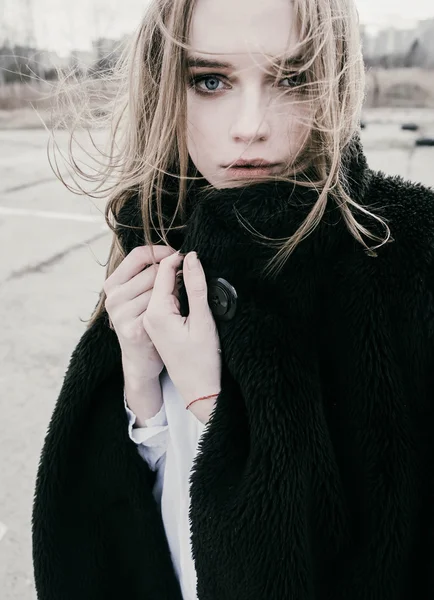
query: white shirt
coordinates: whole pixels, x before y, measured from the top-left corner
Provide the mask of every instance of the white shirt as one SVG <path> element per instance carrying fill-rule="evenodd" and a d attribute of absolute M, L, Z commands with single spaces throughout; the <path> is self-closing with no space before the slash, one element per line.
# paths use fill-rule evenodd
<path fill-rule="evenodd" d="M 177 391 L 165 368 L 160 376 L 163 399 L 162 407 L 157 415 L 145 421 L 146 427 L 133 429 L 136 419 L 135 414 L 130 410 L 125 401 L 125 406 L 129 419 L 129 436 L 137 444 L 139 453 L 153 471 L 157 471 L 153 494 L 161 509 L 162 518 L 173 562 L 180 584 L 184 600 L 197 600 L 196 589 L 196 573 L 191 550 L 189 517 L 190 495 L 190 484 L 189 479 L 193 460 L 197 453 L 199 442 L 206 428 L 193 414 L 190 410 L 186 410 L 185 403 Z"/>

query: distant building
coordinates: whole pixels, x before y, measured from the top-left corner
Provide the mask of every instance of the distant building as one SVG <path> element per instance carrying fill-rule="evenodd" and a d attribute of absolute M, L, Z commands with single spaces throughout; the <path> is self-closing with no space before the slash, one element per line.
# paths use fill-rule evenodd
<path fill-rule="evenodd" d="M 121 44 L 119 40 L 110 39 L 106 38 L 100 38 L 92 42 L 93 50 L 97 60 L 103 59 L 109 56 L 117 56 L 119 52 L 120 44 Z"/>
<path fill-rule="evenodd" d="M 372 57 L 374 53 L 375 38 L 368 30 L 363 24 L 360 28 L 360 35 L 363 54 L 366 57 Z"/>
<path fill-rule="evenodd" d="M 94 49 L 90 51 L 80 50 L 73 50 L 70 55 L 69 60 L 69 66 L 80 71 L 85 74 L 93 67 L 97 61 L 97 55 Z"/>
<path fill-rule="evenodd" d="M 415 30 L 411 30 L 388 28 L 379 32 L 376 37 L 373 46 L 373 57 L 405 55 L 410 49 L 417 36 Z"/>
<path fill-rule="evenodd" d="M 107 73 L 113 70 L 124 48 L 129 36 L 123 36 L 122 38 L 116 40 L 104 38 L 100 38 L 92 42 L 94 52 L 96 57 L 95 64 L 95 74 L 100 74 Z"/>
<path fill-rule="evenodd" d="M 430 68 L 434 68 L 434 19 L 428 19 L 419 22 L 416 32 L 417 37 L 420 43 L 422 56 L 421 57 L 424 63 L 423 66 Z"/>
<path fill-rule="evenodd" d="M 18 81 L 22 81 L 31 82 L 44 77 L 44 72 L 35 59 L 38 52 L 34 47 L 29 47 L 25 45 L 16 45 L 12 46 L 6 45 L 0 48 L 0 73 L 1 71 L 0 83 L 8 83 Z"/>
<path fill-rule="evenodd" d="M 68 67 L 69 63 L 69 57 L 61 57 L 54 51 L 42 50 L 38 50 L 40 51 L 35 51 L 32 57 L 34 61 L 38 64 L 41 71 L 46 72 L 53 70 L 60 69 Z"/>
<path fill-rule="evenodd" d="M 362 26 L 361 35 L 364 58 L 369 66 L 380 66 L 388 68 L 423 67 L 434 67 L 434 18 L 420 22 L 418 27 L 413 29 L 405 29 L 387 28 L 379 31 L 375 34 L 370 34 Z"/>

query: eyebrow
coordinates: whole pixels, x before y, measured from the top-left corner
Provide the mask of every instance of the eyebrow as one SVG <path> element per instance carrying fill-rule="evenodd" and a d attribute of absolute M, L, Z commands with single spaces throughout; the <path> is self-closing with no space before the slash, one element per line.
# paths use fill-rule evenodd
<path fill-rule="evenodd" d="M 202 57 L 192 56 L 187 56 L 187 68 L 200 68 L 219 69 L 223 69 L 234 70 L 235 66 L 230 63 L 226 62 L 219 61 L 207 59 Z M 284 68 L 288 69 L 299 66 L 303 61 L 303 56 L 296 56 L 288 58 L 284 62 Z"/>

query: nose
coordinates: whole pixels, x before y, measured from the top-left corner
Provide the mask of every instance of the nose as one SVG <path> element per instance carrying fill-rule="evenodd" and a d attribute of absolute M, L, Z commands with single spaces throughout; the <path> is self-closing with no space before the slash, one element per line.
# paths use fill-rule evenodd
<path fill-rule="evenodd" d="M 250 143 L 261 141 L 266 141 L 270 135 L 270 125 L 267 118 L 267 110 L 262 99 L 250 90 L 244 97 L 232 123 L 230 133 L 233 140 L 237 142 Z"/>

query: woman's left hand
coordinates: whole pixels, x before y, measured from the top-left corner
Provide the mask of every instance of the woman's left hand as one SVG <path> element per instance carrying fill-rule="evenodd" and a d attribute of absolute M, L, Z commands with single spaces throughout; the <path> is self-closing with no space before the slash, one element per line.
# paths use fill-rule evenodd
<path fill-rule="evenodd" d="M 183 276 L 189 304 L 189 317 L 181 317 L 180 306 L 176 293 L 176 273 L 184 258 L 178 252 L 162 260 L 155 281 L 151 298 L 143 319 L 143 325 L 166 367 L 170 377 L 186 404 L 197 398 L 219 393 L 221 382 L 221 358 L 219 352 L 219 339 L 215 322 L 208 303 L 207 284 L 203 268 L 195 252 L 188 253 L 184 259 Z M 198 417 L 210 412 L 216 401 L 216 397 L 211 400 L 201 400 L 191 405 L 191 410 L 202 422 L 206 422 L 206 417 Z"/>

